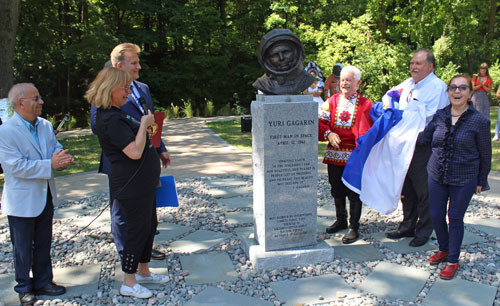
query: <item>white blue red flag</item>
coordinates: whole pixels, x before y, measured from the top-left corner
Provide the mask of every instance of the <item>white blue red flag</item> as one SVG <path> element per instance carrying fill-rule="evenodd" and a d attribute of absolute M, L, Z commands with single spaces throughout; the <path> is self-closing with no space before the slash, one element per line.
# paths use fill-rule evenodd
<path fill-rule="evenodd" d="M 360 194 L 361 201 L 365 204 L 384 214 L 388 214 L 397 209 L 401 194 L 402 187 L 413 155 L 418 134 L 425 128 L 425 106 L 423 102 L 414 100 L 403 110 L 392 108 L 382 110 L 381 103 L 374 103 L 374 111 L 378 110 L 379 117 L 369 131 L 363 136 L 358 139 L 358 146 L 351 155 L 344 169 L 342 180 L 347 187 Z M 395 95 L 394 91 L 402 92 L 395 88 L 387 92 Z M 384 96 L 383 100 L 388 98 Z"/>

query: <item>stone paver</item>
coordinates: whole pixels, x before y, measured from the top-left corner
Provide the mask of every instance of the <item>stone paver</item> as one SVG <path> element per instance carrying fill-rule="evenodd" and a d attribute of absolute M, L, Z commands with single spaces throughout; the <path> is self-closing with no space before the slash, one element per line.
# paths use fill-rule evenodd
<path fill-rule="evenodd" d="M 346 258 L 354 262 L 381 260 L 385 258 L 384 254 L 379 251 L 372 245 L 364 240 L 360 239 L 353 243 L 348 245 L 342 243 L 341 237 L 334 237 L 324 241 L 334 248 L 334 256 L 337 258 Z"/>
<path fill-rule="evenodd" d="M 61 208 L 56 208 L 54 211 L 54 219 L 59 219 L 70 218 L 84 215 L 89 214 L 89 209 L 84 209 L 82 205 L 73 205 L 73 206 Z M 102 215 L 107 214 L 109 215 L 109 209 L 105 210 Z M 95 211 L 95 215 L 99 212 Z"/>
<path fill-rule="evenodd" d="M 489 219 L 477 219 L 473 220 L 468 224 L 465 225 L 467 226 L 471 226 L 490 235 L 497 236 L 495 237 L 500 237 L 500 220 L 488 218 Z"/>
<path fill-rule="evenodd" d="M 152 260 L 149 265 L 150 271 L 157 274 L 168 275 L 168 271 L 167 264 L 165 260 Z M 121 263 L 118 261 L 115 266 L 115 271 L 113 281 L 114 279 L 114 289 L 119 290 L 122 284 L 124 276 L 124 273 L 121 268 Z M 141 284 L 150 289 L 155 290 L 160 289 L 167 284 Z"/>
<path fill-rule="evenodd" d="M 318 217 L 324 217 L 333 218 L 335 221 L 336 215 L 335 205 L 325 205 L 323 206 L 319 206 L 317 210 L 317 213 Z M 364 205 L 362 209 L 361 218 L 362 218 L 368 213 L 369 207 L 365 206 Z M 348 212 L 349 207 L 349 203 L 348 201 L 346 205 L 347 210 Z"/>
<path fill-rule="evenodd" d="M 335 207 L 334 205 L 326 205 L 318 207 L 317 212 L 318 217 L 325 217 L 334 218 L 334 220 L 336 216 Z"/>
<path fill-rule="evenodd" d="M 254 298 L 228 291 L 213 287 L 209 287 L 204 290 L 195 296 L 183 306 L 186 306 L 250 306 L 274 306 L 271 302 Z"/>
<path fill-rule="evenodd" d="M 403 266 L 388 262 L 381 262 L 372 270 L 358 288 L 362 290 L 373 294 L 380 297 L 399 299 L 407 301 L 414 301 L 426 282 L 430 275 L 429 272 L 412 267 Z"/>
<path fill-rule="evenodd" d="M 104 211 L 99 217 L 88 226 L 88 229 L 98 229 L 102 231 L 107 233 L 111 232 L 111 218 L 109 212 L 110 211 Z M 90 222 L 96 218 L 98 212 L 96 210 L 95 212 L 95 216 L 94 214 L 89 216 L 84 216 L 80 218 L 75 218 L 73 221 L 73 225 L 77 226 L 82 228 L 88 225 Z"/>
<path fill-rule="evenodd" d="M 434 283 L 422 304 L 428 306 L 447 306 L 451 305 L 456 306 L 475 306 L 492 305 L 498 288 L 482 284 L 468 281 L 456 277 L 451 280 L 443 280 L 439 279 Z"/>
<path fill-rule="evenodd" d="M 236 179 L 227 178 L 225 179 L 221 179 L 205 181 L 205 183 L 208 187 L 217 188 L 235 187 L 238 186 L 246 186 L 248 182 L 246 180 Z"/>
<path fill-rule="evenodd" d="M 220 188 L 222 187 L 216 188 L 209 188 L 208 193 L 212 196 L 216 198 L 228 198 L 240 196 L 245 196 L 252 195 L 252 187 L 248 187 L 244 186 L 246 187 L 236 187 Z"/>
<path fill-rule="evenodd" d="M 156 243 L 165 242 L 170 240 L 185 233 L 193 230 L 193 228 L 180 225 L 173 223 L 162 223 L 158 224 L 157 229 L 160 233 L 156 235 L 154 239 Z"/>
<path fill-rule="evenodd" d="M 196 251 L 208 249 L 222 242 L 226 239 L 230 237 L 230 234 L 205 230 L 199 230 L 179 240 L 175 241 L 168 246 L 176 252 L 187 253 L 197 252 Z"/>
<path fill-rule="evenodd" d="M 462 243 L 462 246 L 477 243 L 483 243 L 487 241 L 482 237 L 476 234 L 470 232 L 466 230 L 464 230 L 464 235 Z"/>
<path fill-rule="evenodd" d="M 88 265 L 53 269 L 54 278 L 53 279 L 56 284 L 66 286 L 66 293 L 57 297 L 62 299 L 84 295 L 94 295 L 98 288 L 101 266 L 102 265 Z M 16 284 L 14 274 L 2 274 L 0 277 L 0 301 L 8 305 L 19 305 L 19 300 L 18 295 L 13 289 Z M 41 300 L 46 299 L 51 299 L 54 297 L 40 296 L 36 297 Z"/>
<path fill-rule="evenodd" d="M 337 300 L 337 292 L 345 293 L 347 299 L 348 298 L 356 297 L 360 295 L 359 291 L 354 289 L 347 285 L 341 277 L 335 274 L 329 274 L 315 277 L 303 278 L 292 281 L 288 280 L 270 283 L 270 286 L 276 294 L 279 300 L 286 303 L 286 305 L 299 305 L 321 303 Z M 324 298 L 321 301 L 319 298 L 320 296 Z"/>
<path fill-rule="evenodd" d="M 231 212 L 225 213 L 226 217 L 228 221 L 228 224 L 239 225 L 248 224 L 252 224 L 254 223 L 253 214 L 253 210 L 247 210 L 249 211 Z"/>
<path fill-rule="evenodd" d="M 216 253 L 190 255 L 184 255 L 180 256 L 180 259 L 183 270 L 189 272 L 185 279 L 187 285 L 195 285 L 202 284 L 225 281 L 232 281 L 237 279 L 237 274 L 230 259 L 228 254 L 224 252 Z"/>
<path fill-rule="evenodd" d="M 429 250 L 433 250 L 437 249 L 437 243 L 430 239 L 427 243 L 422 246 L 418 247 L 413 247 L 409 246 L 409 243 L 413 238 L 408 237 L 399 239 L 390 239 L 385 236 L 385 232 L 377 232 L 370 236 L 378 240 L 386 247 L 397 253 L 402 254 L 412 253 L 417 252 L 424 252 Z"/>
<path fill-rule="evenodd" d="M 0 274 L 0 302 L 5 304 L 6 305 L 15 305 L 19 304 L 19 300 L 18 295 L 13 289 L 16 284 L 14 274 Z"/>
<path fill-rule="evenodd" d="M 335 221 L 335 219 L 322 217 L 318 217 L 317 220 L 317 229 L 318 233 L 326 233 L 326 228 L 333 224 Z"/>
<path fill-rule="evenodd" d="M 252 208 L 253 206 L 253 197 L 233 197 L 231 198 L 227 198 L 217 199 L 217 203 L 223 207 L 223 208 L 228 209 L 248 208 Z"/>

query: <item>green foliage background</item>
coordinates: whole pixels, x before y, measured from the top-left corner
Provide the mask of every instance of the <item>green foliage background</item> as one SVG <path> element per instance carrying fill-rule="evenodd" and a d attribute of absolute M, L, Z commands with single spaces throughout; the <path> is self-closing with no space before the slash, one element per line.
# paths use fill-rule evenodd
<path fill-rule="evenodd" d="M 45 99 L 44 113 L 57 118 L 69 110 L 77 120 L 76 126 L 87 126 L 89 105 L 82 98 L 87 86 L 108 59 L 110 51 L 117 43 L 129 41 L 141 45 L 141 81 L 149 84 L 157 106 L 164 110 L 190 103 L 193 115 L 206 113 L 207 103 L 212 103 L 215 114 L 239 107 L 247 110 L 256 92 L 251 85 L 263 72 L 258 63 L 256 51 L 262 35 L 274 28 L 288 28 L 298 35 L 304 44 L 308 60 L 317 61 L 327 76 L 336 62 L 358 66 L 364 72 L 361 93 L 375 101 L 380 99 L 385 91 L 408 77 L 408 65 L 413 49 L 428 48 L 434 51 L 437 61 L 436 74 L 446 81 L 457 72 L 476 73 L 480 63 L 486 61 L 493 65 L 492 69 L 494 81 L 500 82 L 499 66 L 500 50 L 498 0 L 492 0 L 277 0 L 22 0 L 15 59 L 15 82 L 34 82 Z"/>

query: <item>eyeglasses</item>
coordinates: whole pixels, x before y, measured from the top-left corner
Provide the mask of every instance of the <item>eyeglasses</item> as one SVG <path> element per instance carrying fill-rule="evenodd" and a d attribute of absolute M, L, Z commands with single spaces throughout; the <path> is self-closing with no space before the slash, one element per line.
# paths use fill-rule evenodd
<path fill-rule="evenodd" d="M 458 88 L 460 92 L 463 92 L 469 89 L 469 87 L 465 85 L 455 86 L 457 85 L 453 85 L 449 86 L 449 91 L 453 92 L 457 90 Z"/>
<path fill-rule="evenodd" d="M 42 97 L 40 96 L 35 96 L 32 98 L 20 98 L 22 99 L 26 99 L 31 100 L 35 102 L 39 102 L 37 101 L 42 100 Z"/>

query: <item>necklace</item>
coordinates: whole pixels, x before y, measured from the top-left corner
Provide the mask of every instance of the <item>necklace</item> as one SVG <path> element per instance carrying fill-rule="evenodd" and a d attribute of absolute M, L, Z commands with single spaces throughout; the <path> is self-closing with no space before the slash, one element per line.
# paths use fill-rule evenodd
<path fill-rule="evenodd" d="M 451 117 L 456 118 L 456 117 L 460 117 L 461 115 L 467 111 L 467 108 L 459 114 L 455 115 L 451 113 L 451 109 L 450 111 Z"/>

